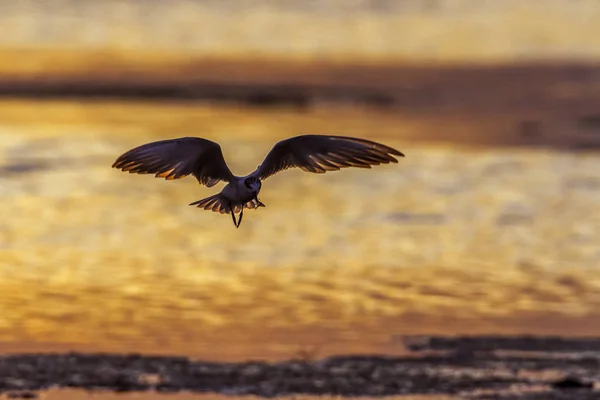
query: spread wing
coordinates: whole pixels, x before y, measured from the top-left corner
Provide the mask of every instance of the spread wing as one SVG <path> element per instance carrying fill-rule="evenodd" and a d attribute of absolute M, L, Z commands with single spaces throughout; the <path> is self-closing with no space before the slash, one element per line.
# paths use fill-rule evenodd
<path fill-rule="evenodd" d="M 369 140 L 340 136 L 312 135 L 302 135 L 280 141 L 273 147 L 255 173 L 260 179 L 264 179 L 276 173 L 289 168 L 298 167 L 305 171 L 315 173 L 323 173 L 347 167 L 356 167 L 369 168 L 373 165 L 392 163 L 398 162 L 394 156 L 404 156 L 401 152 L 389 147 Z"/>
<path fill-rule="evenodd" d="M 115 161 L 112 167 L 132 173 L 145 174 L 153 174 L 157 177 L 161 177 L 168 180 L 179 179 L 191 174 L 195 176 L 199 183 L 210 187 L 221 181 L 231 182 L 234 178 L 225 161 L 219 144 L 209 140 L 193 137 L 186 137 L 175 139 L 158 141 L 142 145 L 126 152 Z"/>

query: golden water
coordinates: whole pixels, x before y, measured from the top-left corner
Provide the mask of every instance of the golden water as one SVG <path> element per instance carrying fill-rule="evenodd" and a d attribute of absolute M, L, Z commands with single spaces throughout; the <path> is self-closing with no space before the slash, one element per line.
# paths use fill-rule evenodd
<path fill-rule="evenodd" d="M 461 131 L 461 124 L 393 114 L 334 109 L 297 113 L 289 110 L 265 111 L 198 105 L 4 101 L 0 106 L 0 151 L 2 155 L 0 226 L 0 338 L 3 350 L 88 349 L 177 353 L 224 358 L 271 356 L 286 357 L 305 348 L 325 353 L 345 351 L 401 351 L 401 346 L 393 341 L 393 334 L 440 333 L 553 333 L 579 335 L 600 333 L 600 261 L 599 238 L 600 156 L 511 148 L 449 146 L 418 141 L 430 129 Z M 398 164 L 319 175 L 290 170 L 264 181 L 260 198 L 268 207 L 246 212 L 240 229 L 235 229 L 230 217 L 187 206 L 221 189 L 199 187 L 193 178 L 168 182 L 148 176 L 132 175 L 109 168 L 117 155 L 147 141 L 190 135 L 201 136 L 218 141 L 233 172 L 242 175 L 254 169 L 276 140 L 305 132 L 353 135 L 376 139 L 407 153 Z"/>

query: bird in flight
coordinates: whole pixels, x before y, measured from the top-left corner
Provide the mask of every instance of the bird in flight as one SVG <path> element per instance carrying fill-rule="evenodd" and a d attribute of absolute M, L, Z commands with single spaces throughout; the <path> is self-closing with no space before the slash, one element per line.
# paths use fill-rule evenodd
<path fill-rule="evenodd" d="M 231 214 L 235 227 L 239 228 L 242 220 L 244 208 L 253 209 L 265 206 L 257 197 L 261 189 L 261 181 L 281 171 L 296 167 L 308 172 L 323 173 L 349 167 L 369 168 L 373 165 L 385 164 L 398 162 L 394 156 L 404 157 L 403 153 L 385 145 L 364 139 L 341 136 L 319 135 L 308 134 L 289 138 L 276 143 L 258 168 L 250 174 L 242 177 L 233 175 L 225 161 L 219 144 L 203 138 L 191 137 L 164 140 L 148 143 L 132 149 L 121 155 L 111 167 L 137 174 L 153 174 L 157 177 L 169 180 L 180 179 L 191 174 L 198 180 L 199 184 L 211 187 L 221 181 L 228 182 L 220 193 L 197 201 L 190 204 L 209 211 Z M 240 213 L 236 222 L 236 215 Z"/>

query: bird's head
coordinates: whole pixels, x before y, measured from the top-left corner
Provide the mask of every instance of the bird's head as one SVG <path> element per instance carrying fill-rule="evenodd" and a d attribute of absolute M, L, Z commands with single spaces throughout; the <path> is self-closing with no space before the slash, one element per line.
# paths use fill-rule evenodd
<path fill-rule="evenodd" d="M 260 191 L 261 187 L 261 180 L 255 177 L 249 177 L 244 180 L 244 185 L 256 195 Z"/>

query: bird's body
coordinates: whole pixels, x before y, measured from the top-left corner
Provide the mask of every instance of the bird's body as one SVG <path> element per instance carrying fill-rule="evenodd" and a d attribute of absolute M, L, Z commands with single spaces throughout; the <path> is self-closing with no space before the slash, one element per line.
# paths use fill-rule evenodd
<path fill-rule="evenodd" d="M 222 196 L 226 199 L 231 202 L 237 202 L 237 204 L 244 204 L 254 199 L 258 194 L 260 190 L 260 185 L 252 187 L 248 187 L 244 182 L 245 177 L 235 177 L 235 181 L 227 184 L 223 189 L 220 194 Z"/>
<path fill-rule="evenodd" d="M 240 227 L 244 208 L 252 209 L 265 206 L 257 197 L 262 187 L 261 181 L 276 173 L 289 168 L 298 167 L 307 172 L 322 173 L 348 167 L 358 167 L 367 168 L 384 163 L 397 163 L 397 159 L 392 156 L 405 156 L 400 152 L 387 146 L 367 140 L 340 136 L 312 135 L 301 135 L 278 142 L 271 150 L 261 165 L 252 173 L 246 176 L 234 176 L 226 165 L 220 146 L 216 143 L 202 138 L 189 137 L 152 142 L 135 148 L 123 154 L 114 162 L 113 167 L 132 173 L 150 174 L 170 180 L 179 179 L 191 174 L 195 176 L 200 184 L 211 187 L 220 181 L 228 182 L 220 193 L 190 204 L 206 210 L 231 214 L 235 226 Z M 240 218 L 236 221 L 235 216 L 238 212 Z"/>
<path fill-rule="evenodd" d="M 244 208 L 252 209 L 266 206 L 257 198 L 261 185 L 260 180 L 249 176 L 247 177 L 234 177 L 234 180 L 226 185 L 221 192 L 217 194 L 190 204 L 204 209 L 222 213 L 227 213 L 231 214 L 235 226 L 238 227 L 241 222 Z M 238 213 L 241 214 L 237 222 L 234 215 Z"/>

